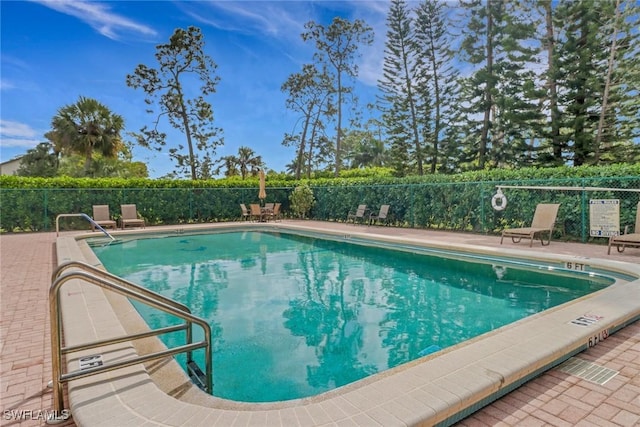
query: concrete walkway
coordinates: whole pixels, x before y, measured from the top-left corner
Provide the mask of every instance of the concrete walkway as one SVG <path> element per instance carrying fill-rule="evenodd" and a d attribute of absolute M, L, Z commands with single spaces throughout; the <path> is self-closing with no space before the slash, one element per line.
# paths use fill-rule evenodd
<path fill-rule="evenodd" d="M 54 264 L 54 253 L 55 233 L 27 233 L 21 234 L 0 236 L 0 345 L 1 349 L 0 382 L 0 389 L 2 416 L 1 425 L 37 426 L 44 425 L 48 412 L 52 411 L 52 392 L 46 385 L 51 379 L 51 367 L 48 301 L 48 291 Z M 60 425 L 74 425 L 71 421 Z"/>
<path fill-rule="evenodd" d="M 54 256 L 55 232 L 0 235 L 0 408 L 2 412 L 0 426 L 44 426 L 44 420 L 52 408 L 52 392 L 46 385 L 51 379 L 48 291 L 55 262 Z M 523 386 L 457 424 L 465 426 L 640 426 L 640 322 L 636 322 L 576 357 L 619 372 L 616 376 L 603 385 L 590 382 L 554 369 Z M 628 249 L 622 254 L 606 256 L 606 246 L 553 242 L 551 246 L 542 248 L 534 243 L 534 250 L 565 254 L 614 259 L 634 263 L 640 263 L 640 249 Z M 499 246 L 499 237 L 379 227 L 365 227 L 372 234 L 401 234 L 438 236 L 451 241 L 490 246 Z M 327 228 L 348 230 L 351 225 L 324 223 Z M 519 248 L 529 245 L 504 243 Z M 629 295 L 634 298 L 640 303 L 640 295 Z M 67 421 L 63 426 L 76 425 L 71 421 Z"/>

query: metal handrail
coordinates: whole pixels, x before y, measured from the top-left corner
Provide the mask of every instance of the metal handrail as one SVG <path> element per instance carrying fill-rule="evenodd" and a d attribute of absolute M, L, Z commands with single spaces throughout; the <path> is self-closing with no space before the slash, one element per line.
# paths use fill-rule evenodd
<path fill-rule="evenodd" d="M 59 219 L 62 217 L 82 217 L 88 220 L 92 225 L 100 230 L 113 241 L 116 239 L 110 234 L 101 226 L 96 222 L 88 215 L 84 213 L 72 214 L 61 214 L 57 215 L 56 220 L 56 236 L 59 236 Z"/>
<path fill-rule="evenodd" d="M 64 410 L 63 383 L 71 380 L 80 378 L 182 353 L 187 353 L 189 363 L 192 351 L 201 348 L 205 348 L 206 378 L 207 392 L 212 393 L 212 371 L 211 328 L 205 320 L 191 314 L 186 306 L 105 271 L 79 261 L 72 261 L 60 265 L 52 275 L 52 284 L 49 291 L 49 299 L 51 326 L 52 365 L 53 387 L 53 402 L 56 413 L 60 413 Z M 70 279 L 79 279 L 128 297 L 180 318 L 187 323 L 180 325 L 172 326 L 141 333 L 133 334 L 66 347 L 62 346 L 62 317 L 60 307 L 60 287 Z M 62 355 L 77 351 L 158 335 L 179 330 L 187 330 L 187 343 L 181 346 L 120 361 L 108 363 L 102 365 L 68 373 L 62 373 Z M 204 340 L 192 343 L 192 323 L 200 326 L 204 333 Z M 79 269 L 63 274 L 63 271 L 73 267 Z"/>
<path fill-rule="evenodd" d="M 161 301 L 185 312 L 191 313 L 189 307 L 174 300 L 140 286 L 121 277 L 111 273 L 105 270 L 83 262 L 77 261 L 68 261 L 59 265 L 52 275 L 52 283 L 66 270 L 70 268 L 77 268 L 89 271 L 104 278 L 110 279 L 120 283 L 133 289 Z"/>
<path fill-rule="evenodd" d="M 107 271 L 83 262 L 77 261 L 69 261 L 59 265 L 52 275 L 52 283 L 66 270 L 72 268 L 77 268 L 89 271 L 101 277 L 113 280 L 140 293 L 174 307 L 187 313 L 191 314 L 191 310 L 185 305 L 136 284 Z M 125 337 L 120 341 L 114 342 L 113 339 L 108 342 L 114 344 L 119 342 L 128 341 L 127 337 L 132 337 L 133 339 L 144 338 L 155 335 L 159 335 L 163 333 L 174 332 L 168 329 L 167 332 L 159 332 L 163 329 L 157 329 L 158 334 L 153 331 Z M 181 329 L 186 329 L 186 343 L 192 342 L 192 333 L 191 322 L 187 322 Z M 192 359 L 190 351 L 187 355 L 188 360 Z M 80 350 L 85 348 L 77 348 Z"/>

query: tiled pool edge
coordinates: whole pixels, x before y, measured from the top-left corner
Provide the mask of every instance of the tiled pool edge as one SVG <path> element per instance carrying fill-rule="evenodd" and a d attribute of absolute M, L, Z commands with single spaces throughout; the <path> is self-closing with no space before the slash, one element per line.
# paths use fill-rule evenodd
<path fill-rule="evenodd" d="M 640 285 L 637 280 L 622 289 L 617 284 L 592 298 L 582 299 L 569 307 L 521 322 L 502 332 L 447 353 L 447 357 L 439 357 L 382 375 L 360 387 L 346 387 L 343 394 L 333 393 L 326 399 L 306 400 L 297 407 L 265 410 L 264 404 L 240 405 L 243 410 L 214 409 L 183 403 L 161 393 L 150 382 L 142 367 L 128 369 L 126 377 L 119 370 L 110 375 L 120 379 L 114 383 L 95 384 L 96 377 L 72 382 L 70 386 L 71 408 L 79 425 L 112 425 L 115 421 L 119 425 L 129 417 L 134 420 L 127 425 L 138 425 L 142 422 L 149 422 L 154 425 L 194 425 L 206 419 L 211 426 L 214 418 L 222 425 L 246 421 L 266 425 L 310 425 L 340 423 L 370 424 L 376 422 L 383 425 L 450 424 L 510 391 L 510 385 L 537 375 L 539 370 L 553 366 L 584 348 L 589 334 L 574 325 L 567 324 L 571 319 L 596 309 L 611 299 L 620 303 L 613 314 L 609 312 L 598 328 L 610 328 L 617 327 L 638 317 L 637 299 L 625 298 L 624 291 L 628 291 L 631 296 L 639 294 Z M 96 329 L 106 329 L 110 308 L 85 311 L 86 321 Z M 57 246 L 59 263 L 82 254 L 72 238 L 71 241 L 59 241 Z M 85 301 L 99 300 L 86 285 L 69 293 L 86 292 Z M 615 269 L 621 268 L 637 275 L 639 268 L 623 267 L 615 263 Z M 111 414 L 107 422 L 95 414 Z M 533 351 L 543 355 L 536 362 Z M 70 304 L 69 311 L 74 311 L 77 304 Z M 550 326 L 557 326 L 560 330 L 550 330 Z M 76 317 L 70 314 L 64 320 Z M 607 296 L 613 289 L 616 294 Z M 104 411 L 112 403 L 112 409 Z M 127 417 L 119 417 L 124 412 Z M 125 348 L 118 351 L 131 351 Z"/>
<path fill-rule="evenodd" d="M 538 369 L 532 373 L 504 387 L 493 395 L 489 396 L 446 420 L 438 423 L 434 427 L 442 427 L 449 426 L 464 419 L 477 411 L 503 397 L 515 390 L 524 384 L 543 374 L 545 372 L 561 364 L 572 357 L 582 352 L 588 348 L 586 344 L 581 347 L 566 355 L 556 361 Z M 619 326 L 610 332 L 611 335 L 636 321 L 640 320 L 640 316 L 636 316 L 635 318 L 630 320 Z"/>

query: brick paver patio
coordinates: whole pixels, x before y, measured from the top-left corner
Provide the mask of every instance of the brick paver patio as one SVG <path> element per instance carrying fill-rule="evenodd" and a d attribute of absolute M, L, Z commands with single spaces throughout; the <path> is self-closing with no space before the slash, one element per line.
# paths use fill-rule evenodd
<path fill-rule="evenodd" d="M 0 407 L 2 411 L 1 426 L 43 426 L 47 412 L 52 410 L 52 394 L 47 385 L 51 378 L 51 368 L 48 303 L 48 290 L 55 261 L 54 256 L 55 233 L 4 234 L 0 238 Z M 602 386 L 553 369 L 460 422 L 458 426 L 640 426 L 640 322 L 636 322 L 576 357 L 620 372 Z M 557 250 L 584 255 L 586 244 L 553 244 L 547 251 Z M 640 262 L 640 250 L 629 249 L 624 255 L 615 255 L 616 259 L 632 262 Z M 493 236 L 471 236 L 475 244 L 497 245 L 500 238 Z M 606 248 L 598 246 L 593 251 L 601 257 L 606 257 Z M 451 240 L 459 239 L 459 235 L 449 234 Z M 640 305 L 640 295 L 629 295 L 637 300 Z M 76 425 L 71 421 L 67 421 L 63 426 Z M 427 231 L 411 231 L 415 234 Z"/>

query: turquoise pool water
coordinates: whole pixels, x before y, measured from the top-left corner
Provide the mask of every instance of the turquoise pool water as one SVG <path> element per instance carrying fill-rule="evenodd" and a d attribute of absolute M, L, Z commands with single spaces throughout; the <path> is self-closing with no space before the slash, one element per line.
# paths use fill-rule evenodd
<path fill-rule="evenodd" d="M 484 264 L 478 256 L 471 260 L 416 253 L 419 249 L 401 251 L 310 236 L 271 232 L 247 231 L 155 238 L 144 238 L 93 248 L 98 257 L 109 271 L 185 304 L 211 324 L 214 340 L 213 351 L 213 395 L 237 401 L 256 402 L 282 401 L 319 394 L 451 346 L 531 315 L 606 287 L 614 280 L 597 275 L 551 272 L 543 267 L 522 267 L 508 261 L 492 260 Z M 135 305 L 152 328 L 170 325 L 175 320 L 151 308 Z M 167 344 L 178 345 L 183 336 L 168 336 Z"/>

